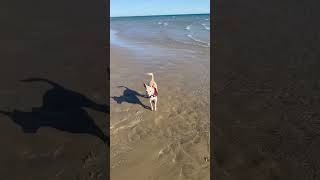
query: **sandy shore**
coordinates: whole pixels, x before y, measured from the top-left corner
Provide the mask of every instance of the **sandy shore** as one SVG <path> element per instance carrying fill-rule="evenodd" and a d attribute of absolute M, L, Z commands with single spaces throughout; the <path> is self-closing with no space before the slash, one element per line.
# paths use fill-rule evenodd
<path fill-rule="evenodd" d="M 280 3 L 275 1 L 267 1 L 263 2 L 251 1 L 244 3 L 237 1 L 227 0 L 218 2 L 214 6 L 217 13 L 215 36 L 215 45 L 212 75 L 213 79 L 213 127 L 212 136 L 214 136 L 213 149 L 214 156 L 213 175 L 214 179 L 246 180 L 251 179 L 267 180 L 274 179 L 308 180 L 320 178 L 319 135 L 320 130 L 319 123 L 319 99 L 320 95 L 319 86 L 319 25 L 318 21 L 319 13 L 312 2 L 300 2 L 284 1 Z"/>
<path fill-rule="evenodd" d="M 180 60 L 178 56 L 175 59 L 158 61 L 156 60 L 143 61 L 144 57 L 148 59 L 148 55 L 138 55 L 128 49 L 115 46 L 111 46 L 111 123 L 110 127 L 111 139 L 110 163 L 112 180 L 129 179 L 137 180 L 146 179 L 162 179 L 166 180 L 175 179 L 210 179 L 209 164 L 205 159 L 209 156 L 209 77 L 208 58 L 204 58 L 197 63 L 193 63 L 190 59 Z M 147 82 L 151 79 L 144 73 L 153 71 L 159 87 L 158 112 L 153 112 L 148 109 L 149 105 L 148 99 L 140 96 L 144 93 L 143 82 Z M 209 57 L 207 53 L 205 57 Z"/>
<path fill-rule="evenodd" d="M 104 35 L 103 18 L 104 13 L 103 2 L 63 1 L 46 2 L 37 0 L 26 2 L 14 1 L 1 2 L 1 22 L 2 26 L 0 36 L 0 73 L 0 110 L 5 111 L 0 114 L 0 139 L 1 143 L 0 156 L 0 179 L 21 180 L 54 180 L 63 179 L 68 180 L 91 179 L 100 180 L 108 178 L 108 149 L 102 140 L 108 129 L 105 117 L 106 89 L 106 52 L 103 46 Z M 20 80 L 29 78 L 42 78 L 46 80 L 21 82 Z M 47 80 L 58 85 L 50 85 Z"/>

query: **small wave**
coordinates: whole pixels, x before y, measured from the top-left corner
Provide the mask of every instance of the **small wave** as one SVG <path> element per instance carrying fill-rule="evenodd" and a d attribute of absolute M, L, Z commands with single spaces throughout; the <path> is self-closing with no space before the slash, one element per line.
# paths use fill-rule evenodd
<path fill-rule="evenodd" d="M 113 33 L 118 33 L 118 31 L 114 29 L 111 29 L 110 27 L 110 32 Z"/>
<path fill-rule="evenodd" d="M 207 19 L 209 18 L 205 19 L 207 21 L 210 19 Z"/>
<path fill-rule="evenodd" d="M 201 24 L 206 30 L 210 30 L 210 27 L 205 24 Z"/>
<path fill-rule="evenodd" d="M 184 41 L 176 40 L 177 42 L 189 45 L 194 45 L 196 44 L 194 43 Z M 199 43 L 195 45 L 197 45 L 202 47 L 206 47 L 206 48 L 210 47 L 210 43 L 207 43 L 207 45 L 204 45 Z"/>
<path fill-rule="evenodd" d="M 159 25 L 163 24 L 161 23 L 163 22 L 158 22 Z"/>
<path fill-rule="evenodd" d="M 185 29 L 187 30 L 190 30 L 191 26 L 192 25 L 188 25 L 188 27 L 187 25 Z"/>
<path fill-rule="evenodd" d="M 165 26 L 167 26 L 169 24 L 166 22 L 162 24 Z"/>
<path fill-rule="evenodd" d="M 113 29 L 110 29 L 110 36 L 112 37 L 117 36 L 118 33 L 119 32 Z"/>
<path fill-rule="evenodd" d="M 206 47 L 210 47 L 210 42 L 201 41 L 201 40 L 195 38 L 190 34 L 188 34 L 187 37 L 188 37 L 194 41 L 200 43 L 199 45 Z"/>

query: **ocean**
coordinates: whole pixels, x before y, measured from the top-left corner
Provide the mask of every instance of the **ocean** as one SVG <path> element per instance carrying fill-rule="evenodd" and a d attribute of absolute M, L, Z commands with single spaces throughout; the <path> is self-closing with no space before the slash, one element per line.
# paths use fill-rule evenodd
<path fill-rule="evenodd" d="M 205 48 L 210 48 L 210 14 L 193 14 L 189 15 L 173 15 L 151 16 L 123 17 L 111 17 L 110 34 L 111 44 L 123 46 L 130 44 L 131 46 L 135 45 L 152 43 L 153 44 L 175 44 L 179 46 L 179 44 L 202 47 Z"/>

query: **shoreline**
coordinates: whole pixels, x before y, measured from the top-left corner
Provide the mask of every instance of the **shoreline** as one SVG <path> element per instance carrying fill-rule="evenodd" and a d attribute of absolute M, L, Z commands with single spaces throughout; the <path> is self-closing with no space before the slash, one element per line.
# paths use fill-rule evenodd
<path fill-rule="evenodd" d="M 183 56 L 172 49 L 165 54 L 159 52 L 157 48 L 153 51 L 146 53 L 141 53 L 135 51 L 135 49 L 126 48 L 111 44 L 110 46 L 111 60 L 110 103 L 111 107 L 110 122 L 111 148 L 110 155 L 111 178 L 114 180 L 129 178 L 135 180 L 154 177 L 165 180 L 175 179 L 179 177 L 202 179 L 206 180 L 210 179 L 209 163 L 204 160 L 209 156 L 209 92 L 209 70 L 208 68 L 209 58 L 199 58 L 202 56 Z M 156 81 L 159 87 L 158 108 L 158 112 L 153 112 L 143 106 L 149 106 L 149 100 L 138 95 L 144 93 L 143 82 L 150 82 L 150 77 L 144 74 L 148 72 L 154 72 Z M 208 57 L 208 54 L 204 54 L 203 57 Z M 173 54 L 168 53 L 172 50 Z"/>

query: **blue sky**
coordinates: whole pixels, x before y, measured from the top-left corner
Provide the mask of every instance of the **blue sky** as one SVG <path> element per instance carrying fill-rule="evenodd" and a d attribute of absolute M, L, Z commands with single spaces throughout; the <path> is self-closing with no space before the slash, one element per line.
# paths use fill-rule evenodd
<path fill-rule="evenodd" d="M 133 16 L 154 15 L 159 15 L 182 14 L 193 14 L 210 13 L 210 0 L 110 0 L 110 17 L 121 16 Z"/>

